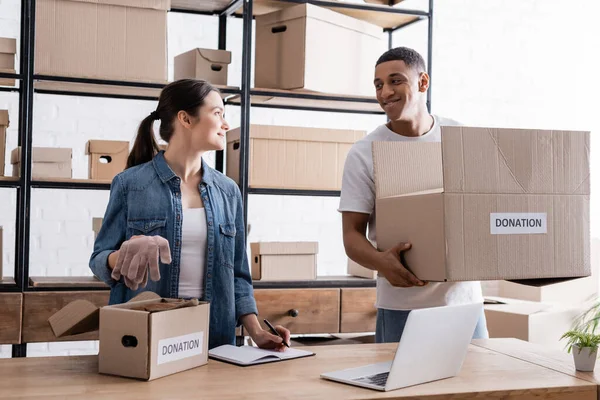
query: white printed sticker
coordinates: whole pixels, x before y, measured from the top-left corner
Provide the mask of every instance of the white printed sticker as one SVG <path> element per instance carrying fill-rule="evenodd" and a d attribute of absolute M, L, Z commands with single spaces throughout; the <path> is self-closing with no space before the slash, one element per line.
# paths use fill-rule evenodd
<path fill-rule="evenodd" d="M 196 332 L 191 334 L 159 340 L 158 345 L 158 350 L 157 365 L 159 365 L 203 354 L 203 340 L 204 332 Z"/>
<path fill-rule="evenodd" d="M 547 233 L 547 213 L 490 213 L 490 230 L 492 235 L 513 234 L 543 234 Z"/>

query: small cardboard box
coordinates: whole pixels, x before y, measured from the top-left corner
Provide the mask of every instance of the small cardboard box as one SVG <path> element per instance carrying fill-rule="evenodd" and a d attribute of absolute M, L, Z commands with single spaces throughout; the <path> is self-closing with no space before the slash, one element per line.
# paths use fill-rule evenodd
<path fill-rule="evenodd" d="M 6 130 L 10 123 L 8 110 L 0 110 L 0 176 L 5 176 L 5 164 L 6 142 Z"/>
<path fill-rule="evenodd" d="M 103 220 L 103 218 L 95 217 L 93 217 L 92 220 L 92 229 L 94 233 L 94 240 L 95 240 L 101 228 Z"/>
<path fill-rule="evenodd" d="M 203 49 L 197 48 L 176 56 L 174 60 L 174 79 L 177 80 L 186 78 L 207 80 L 213 84 L 227 86 L 228 66 L 231 62 L 231 52 L 225 50 Z"/>
<path fill-rule="evenodd" d="M 68 148 L 34 147 L 31 154 L 32 160 L 31 174 L 33 178 L 72 178 L 72 149 Z M 11 153 L 11 163 L 13 167 L 12 176 L 18 177 L 20 173 L 21 151 L 21 147 L 16 147 Z"/>
<path fill-rule="evenodd" d="M 99 372 L 103 374 L 117 375 L 145 380 L 151 380 L 207 364 L 210 307 L 208 302 L 188 301 L 173 299 L 164 299 L 150 292 L 144 292 L 126 303 L 98 308 L 91 303 L 84 300 L 73 301 L 48 319 L 54 333 L 58 337 L 99 330 Z"/>
<path fill-rule="evenodd" d="M 555 347 L 564 347 L 564 343 L 560 343 L 560 337 L 571 328 L 576 318 L 584 311 L 583 307 L 563 307 L 542 303 L 526 302 L 500 298 L 491 298 L 497 304 L 485 304 L 484 307 L 488 330 L 490 338 L 514 338 Z"/>
<path fill-rule="evenodd" d="M 7 73 L 15 73 L 15 65 L 16 43 L 16 39 L 12 38 L 0 38 L 0 72 Z M 4 78 L 0 78 L 0 86 L 15 86 L 15 79 Z"/>
<path fill-rule="evenodd" d="M 289 89 L 303 89 L 334 94 L 374 96 L 372 77 L 375 64 L 379 56 L 387 49 L 386 44 L 382 39 L 381 28 L 367 22 L 324 8 L 309 4 L 301 4 L 256 17 L 255 87 L 260 88 Z"/>
<path fill-rule="evenodd" d="M 366 268 L 352 260 L 353 259 L 347 258 L 347 273 L 350 275 L 365 278 L 372 279 L 376 279 L 378 274 L 377 270 L 373 270 Z"/>
<path fill-rule="evenodd" d="M 251 266 L 253 280 L 272 281 L 311 280 L 316 279 L 317 273 L 317 264 L 318 242 L 256 242 L 250 244 L 252 261 Z"/>
<path fill-rule="evenodd" d="M 35 33 L 35 73 L 39 74 L 127 81 L 136 81 L 156 83 L 165 83 L 167 79 L 167 13 L 170 7 L 170 0 L 37 0 L 36 4 Z"/>
<path fill-rule="evenodd" d="M 340 190 L 345 159 L 353 143 L 365 136 L 365 131 L 277 126 L 250 125 L 249 164 L 248 176 L 250 188 L 306 189 L 325 190 Z M 226 167 L 226 174 L 239 184 L 240 140 L 240 127 L 227 132 Z"/>
<path fill-rule="evenodd" d="M 112 180 L 114 176 L 121 172 L 126 168 L 127 160 L 129 153 L 129 141 L 123 141 L 95 140 L 91 140 L 87 142 L 86 150 L 86 154 L 89 155 L 89 179 Z"/>
<path fill-rule="evenodd" d="M 413 247 L 405 253 L 408 268 L 420 279 L 431 281 L 466 281 L 585 277 L 590 275 L 589 177 L 589 132 L 475 128 L 471 127 L 442 127 L 442 143 L 373 142 L 373 149 L 376 196 L 377 246 L 384 251 L 401 242 L 409 241 Z"/>

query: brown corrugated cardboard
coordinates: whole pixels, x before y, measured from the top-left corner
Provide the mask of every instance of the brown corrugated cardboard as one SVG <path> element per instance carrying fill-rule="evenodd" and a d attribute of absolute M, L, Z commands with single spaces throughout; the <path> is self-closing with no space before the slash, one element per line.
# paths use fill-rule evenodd
<path fill-rule="evenodd" d="M 39 74 L 132 81 L 165 83 L 167 79 L 167 11 L 170 7 L 170 0 L 38 0 L 36 4 L 35 51 L 35 72 Z"/>
<path fill-rule="evenodd" d="M 309 280 L 316 279 L 316 275 L 318 244 L 317 242 L 257 242 L 251 244 L 252 277 L 254 280 L 273 281 L 300 280 Z"/>
<path fill-rule="evenodd" d="M 347 273 L 350 275 L 370 279 L 376 279 L 378 274 L 376 270 L 372 270 L 364 267 L 352 260 L 353 259 L 347 258 Z"/>
<path fill-rule="evenodd" d="M 150 380 L 203 365 L 208 362 L 209 302 L 188 301 L 173 299 L 163 299 L 149 292 L 145 292 L 126 303 L 99 308 L 88 302 L 79 300 L 71 303 L 49 318 L 49 322 L 56 337 L 91 331 L 99 329 L 99 373 Z"/>
<path fill-rule="evenodd" d="M 72 163 L 72 148 L 38 147 L 33 147 L 31 154 L 31 161 L 35 163 L 37 162 L 44 163 Z M 11 164 L 15 164 L 21 162 L 21 148 L 20 146 L 12 150 L 11 155 Z"/>
<path fill-rule="evenodd" d="M 9 117 L 8 110 L 0 110 L 0 176 L 5 176 L 5 164 L 6 142 L 6 130 L 9 125 Z"/>
<path fill-rule="evenodd" d="M 15 65 L 16 43 L 16 39 L 12 38 L 0 38 L 0 72 L 7 73 L 15 73 Z M 0 86 L 15 86 L 15 79 L 4 78 L 0 78 Z"/>
<path fill-rule="evenodd" d="M 94 240 L 95 240 L 101 228 L 103 220 L 103 218 L 94 217 L 93 219 L 92 217 L 92 229 L 94 233 Z"/>
<path fill-rule="evenodd" d="M 297 189 L 340 190 L 345 159 L 353 143 L 366 135 L 364 131 L 276 126 L 250 125 L 249 172 L 249 186 L 253 188 L 276 188 Z M 239 158 L 240 128 L 227 132 L 226 175 L 239 183 Z"/>
<path fill-rule="evenodd" d="M 381 28 L 364 21 L 347 16 L 328 9 L 309 4 L 301 4 L 270 13 L 256 16 L 255 86 L 259 88 L 292 89 L 301 88 L 335 94 L 361 95 L 372 96 L 374 92 L 372 80 L 374 64 L 385 49 L 385 44 L 382 40 Z"/>
<path fill-rule="evenodd" d="M 113 180 L 114 176 L 121 172 L 125 169 L 129 152 L 129 141 L 90 140 L 87 144 L 85 153 L 89 155 L 89 179 Z"/>
<path fill-rule="evenodd" d="M 560 336 L 571 328 L 574 321 L 583 311 L 583 307 L 561 307 L 543 303 L 525 302 L 520 302 L 508 299 L 493 298 L 499 304 L 488 304 L 484 306 L 489 338 L 514 338 L 555 347 L 564 347 L 564 343 L 560 342 Z"/>
<path fill-rule="evenodd" d="M 176 80 L 188 78 L 193 79 L 201 79 L 206 80 L 216 85 L 227 85 L 227 76 L 228 66 L 231 62 L 231 52 L 224 50 L 203 49 L 197 48 L 181 54 L 175 57 L 174 62 L 174 79 Z"/>
<path fill-rule="evenodd" d="M 31 174 L 32 178 L 72 178 L 72 164 L 69 162 L 33 162 L 31 168 Z M 12 177 L 19 177 L 21 168 L 20 163 L 12 164 Z"/>
<path fill-rule="evenodd" d="M 442 127 L 442 143 L 373 142 L 374 169 L 376 186 L 377 247 L 384 251 L 403 241 L 410 241 L 414 247 L 405 254 L 408 267 L 419 279 L 437 281 L 562 278 L 590 276 L 589 233 L 589 134 L 585 132 L 567 132 L 524 130 Z M 545 175 L 546 179 L 539 179 L 535 174 Z M 478 151 L 487 152 L 483 158 Z M 506 176 L 494 180 L 492 176 Z M 548 157 L 555 161 L 549 164 Z"/>

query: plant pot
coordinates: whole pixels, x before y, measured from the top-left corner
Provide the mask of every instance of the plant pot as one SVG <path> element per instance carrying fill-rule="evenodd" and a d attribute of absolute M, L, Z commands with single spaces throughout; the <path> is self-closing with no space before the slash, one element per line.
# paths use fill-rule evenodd
<path fill-rule="evenodd" d="M 576 370 L 580 371 L 589 372 L 593 371 L 595 366 L 597 355 L 597 348 L 592 348 L 588 347 L 580 348 L 573 344 L 572 351 Z"/>

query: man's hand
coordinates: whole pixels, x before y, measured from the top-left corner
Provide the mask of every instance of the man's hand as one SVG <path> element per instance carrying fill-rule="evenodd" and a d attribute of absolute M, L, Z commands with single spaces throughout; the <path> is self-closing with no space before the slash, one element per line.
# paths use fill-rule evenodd
<path fill-rule="evenodd" d="M 396 287 L 404 287 L 423 286 L 428 283 L 418 279 L 402 265 L 400 255 L 401 252 L 409 250 L 412 247 L 410 243 L 401 242 L 394 247 L 386 251 L 380 253 L 381 257 L 378 269 L 379 273 L 385 277 L 390 283 L 392 285 Z"/>

